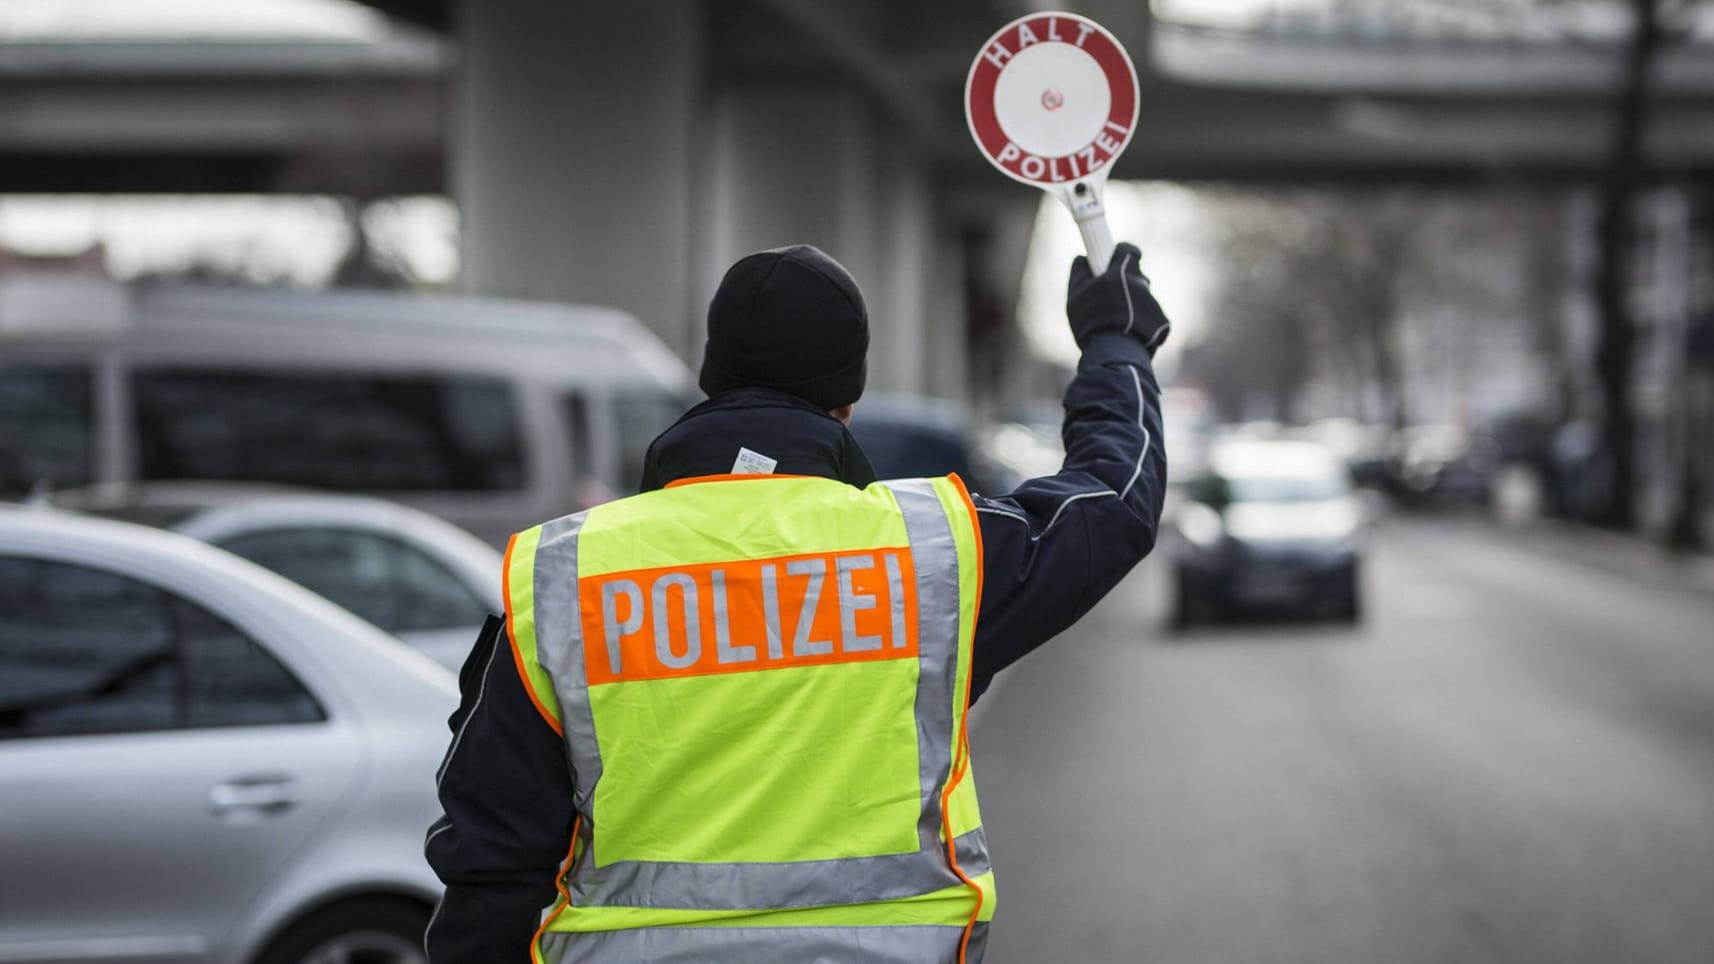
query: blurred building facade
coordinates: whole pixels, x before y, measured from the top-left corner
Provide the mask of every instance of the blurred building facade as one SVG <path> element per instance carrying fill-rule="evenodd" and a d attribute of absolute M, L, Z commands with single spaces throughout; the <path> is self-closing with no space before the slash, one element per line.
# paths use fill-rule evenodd
<path fill-rule="evenodd" d="M 1633 262 L 1632 315 L 1637 326 L 1638 348 L 1633 406 L 1637 417 L 1637 515 L 1642 527 L 1665 540 L 1707 544 L 1714 535 L 1714 191 L 1705 186 L 1673 185 L 1650 192 L 1641 206 L 1638 249 Z"/>

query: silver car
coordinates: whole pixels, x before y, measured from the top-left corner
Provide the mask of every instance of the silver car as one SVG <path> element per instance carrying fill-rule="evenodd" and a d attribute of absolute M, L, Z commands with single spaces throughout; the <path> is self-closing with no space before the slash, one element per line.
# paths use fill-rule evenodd
<path fill-rule="evenodd" d="M 127 961 L 270 964 L 348 961 L 421 961 L 420 936 L 440 887 L 420 853 L 423 831 L 438 814 L 432 778 L 448 740 L 443 722 L 458 700 L 453 674 L 321 597 L 244 560 L 188 538 L 120 523 L 17 508 L 0 510 L 0 866 L 0 962 Z"/>
<path fill-rule="evenodd" d="M 456 671 L 462 664 L 487 614 L 500 612 L 501 554 L 456 525 L 400 503 L 368 497 L 216 483 L 160 483 L 140 486 L 97 486 L 54 494 L 53 505 L 166 528 L 218 546 L 261 565 L 336 602 Z"/>

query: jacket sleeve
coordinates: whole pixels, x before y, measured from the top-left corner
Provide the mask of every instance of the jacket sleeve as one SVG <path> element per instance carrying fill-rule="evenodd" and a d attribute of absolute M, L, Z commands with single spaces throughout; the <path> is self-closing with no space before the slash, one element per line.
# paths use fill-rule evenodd
<path fill-rule="evenodd" d="M 1158 389 L 1149 352 L 1139 339 L 1117 332 L 1104 332 L 1090 339 L 1064 397 L 1066 459 L 1059 474 L 1028 481 L 1007 497 L 974 499 L 982 536 L 984 585 L 973 658 L 972 699 L 984 692 L 996 674 L 1079 620 L 1152 549 L 1157 534 L 1166 478 Z"/>
<path fill-rule="evenodd" d="M 449 721 L 454 735 L 436 780 L 444 815 L 429 828 L 424 854 L 447 890 L 428 927 L 425 944 L 431 964 L 477 964 L 481 962 L 530 960 L 529 946 L 544 909 L 552 901 L 561 865 L 569 850 L 574 826 L 572 778 L 561 738 L 537 710 L 523 687 L 500 616 L 490 616 L 460 674 L 461 704 Z"/>

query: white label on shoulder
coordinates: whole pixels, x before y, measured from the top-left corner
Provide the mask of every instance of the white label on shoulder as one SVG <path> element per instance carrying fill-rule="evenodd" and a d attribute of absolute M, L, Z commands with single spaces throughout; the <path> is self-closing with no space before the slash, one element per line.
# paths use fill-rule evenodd
<path fill-rule="evenodd" d="M 776 460 L 741 446 L 732 469 L 732 474 L 772 474 L 777 464 Z"/>

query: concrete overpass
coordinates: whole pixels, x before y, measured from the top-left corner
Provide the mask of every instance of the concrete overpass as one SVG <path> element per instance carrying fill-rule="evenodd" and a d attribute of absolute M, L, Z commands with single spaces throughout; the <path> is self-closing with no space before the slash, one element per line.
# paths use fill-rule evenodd
<path fill-rule="evenodd" d="M 700 311 L 725 265 L 747 250 L 807 239 L 833 252 L 863 279 L 876 321 L 878 387 L 962 394 L 969 338 L 1009 313 L 1035 207 L 1031 193 L 996 176 L 968 144 L 959 97 L 970 55 L 998 24 L 1034 9 L 1030 0 L 838 3 L 833 0 L 713 0 L 660 5 L 552 3 L 541 0 L 370 0 L 394 25 L 373 44 L 79 46 L 0 44 L 0 191 L 228 190 L 381 194 L 444 190 L 458 200 L 464 221 L 466 287 L 478 292 L 612 303 L 639 313 L 688 356 L 695 354 Z M 1107 24 L 1136 53 L 1143 82 L 1143 130 L 1115 173 L 1131 178 L 1440 181 L 1593 177 L 1603 156 L 1618 47 L 1275 35 L 1156 21 L 1138 0 L 1084 0 L 1070 6 Z M 1668 53 L 1650 156 L 1665 177 L 1714 175 L 1714 56 L 1688 46 Z"/>

